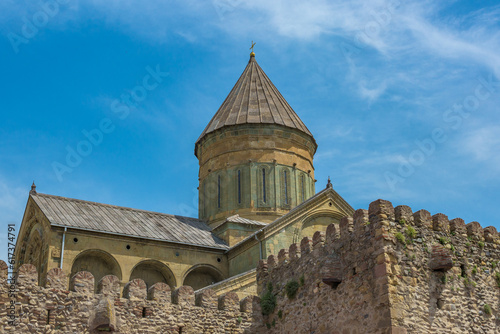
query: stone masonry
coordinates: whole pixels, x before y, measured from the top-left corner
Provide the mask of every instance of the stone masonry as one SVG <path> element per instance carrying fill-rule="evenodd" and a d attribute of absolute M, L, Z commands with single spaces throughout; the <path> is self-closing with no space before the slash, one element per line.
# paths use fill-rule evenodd
<path fill-rule="evenodd" d="M 263 302 L 272 294 L 276 297 L 276 306 L 265 318 L 258 333 L 307 333 L 354 334 L 377 333 L 500 333 L 500 271 L 497 264 L 500 259 L 499 235 L 494 227 L 482 228 L 476 221 L 466 225 L 460 218 L 450 220 L 443 214 L 430 215 L 429 211 L 421 210 L 415 213 L 407 206 L 393 207 L 389 201 L 378 200 L 371 203 L 368 210 L 357 210 L 352 218 L 343 218 L 339 226 L 330 225 L 325 234 L 317 232 L 311 237 L 305 237 L 300 244 L 293 244 L 287 249 L 282 249 L 277 257 L 273 255 L 261 261 L 257 269 L 258 290 Z M 297 289 L 295 296 L 289 297 L 286 290 L 294 285 Z"/>
<path fill-rule="evenodd" d="M 500 235 L 494 227 L 482 228 L 476 221 L 466 224 L 460 217 L 450 220 L 442 213 L 431 215 L 426 209 L 413 213 L 409 206 L 394 207 L 389 201 L 379 200 L 371 203 L 368 210 L 359 209 L 350 217 L 344 217 L 339 224 L 330 224 L 325 232 L 319 231 L 286 249 L 259 262 L 256 273 L 259 297 L 249 296 L 240 301 L 234 291 L 218 296 L 210 288 L 195 293 L 191 287 L 183 286 L 171 292 L 168 284 L 158 283 L 146 290 L 146 284 L 140 279 L 134 279 L 125 286 L 121 295 L 118 279 L 113 275 L 104 276 L 98 284 L 98 293 L 94 294 L 94 277 L 88 272 L 78 272 L 71 280 L 68 292 L 65 272 L 59 269 L 50 269 L 45 287 L 37 286 L 37 272 L 33 265 L 25 264 L 18 271 L 15 310 L 19 323 L 16 327 L 8 325 L 9 302 L 6 264 L 0 261 L 0 333 L 91 333 L 105 331 L 124 333 L 282 333 L 316 334 L 495 333 L 500 333 Z"/>
<path fill-rule="evenodd" d="M 140 279 L 134 279 L 125 286 L 122 298 L 118 278 L 112 275 L 104 276 L 98 284 L 98 293 L 94 295 L 94 278 L 90 272 L 79 272 L 72 278 L 71 285 L 72 292 L 67 290 L 67 276 L 61 269 L 55 268 L 48 271 L 46 287 L 37 286 L 38 275 L 34 266 L 30 264 L 24 264 L 19 268 L 15 297 L 15 314 L 18 324 L 14 326 L 8 324 L 9 307 L 11 299 L 7 293 L 10 287 L 7 280 L 7 266 L 0 260 L 0 333 L 99 333 L 103 331 L 122 333 L 165 333 L 169 334 L 188 333 L 253 333 L 252 323 L 260 323 L 260 305 L 257 297 L 249 296 L 240 301 L 234 291 L 218 296 L 209 288 L 196 295 L 190 286 L 182 286 L 172 292 L 166 283 L 156 283 L 146 291 L 146 284 Z"/>

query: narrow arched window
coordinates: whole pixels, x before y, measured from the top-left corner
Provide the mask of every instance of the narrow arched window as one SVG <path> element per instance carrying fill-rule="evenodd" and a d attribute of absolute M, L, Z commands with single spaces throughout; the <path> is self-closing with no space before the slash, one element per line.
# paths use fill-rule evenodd
<path fill-rule="evenodd" d="M 218 179 L 218 208 L 222 207 L 221 206 L 221 178 L 219 174 Z"/>
<path fill-rule="evenodd" d="M 301 202 L 304 202 L 305 200 L 305 180 L 304 175 L 301 175 L 300 181 L 301 183 Z"/>
<path fill-rule="evenodd" d="M 238 195 L 238 204 L 241 204 L 241 172 L 242 171 L 238 170 L 237 175 L 237 179 Z"/>
<path fill-rule="evenodd" d="M 285 169 L 284 174 L 284 190 L 285 200 L 285 204 L 288 204 L 288 187 L 287 176 L 287 172 Z"/>
<path fill-rule="evenodd" d="M 264 204 L 266 201 L 266 173 L 264 167 L 262 170 L 262 183 L 263 199 Z"/>

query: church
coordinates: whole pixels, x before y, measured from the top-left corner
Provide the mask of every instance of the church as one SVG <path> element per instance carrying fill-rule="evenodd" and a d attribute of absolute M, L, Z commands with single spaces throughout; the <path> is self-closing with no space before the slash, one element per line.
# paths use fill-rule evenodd
<path fill-rule="evenodd" d="M 194 291 L 209 287 L 218 294 L 233 291 L 241 298 L 256 294 L 256 268 L 260 259 L 265 259 L 318 230 L 325 231 L 329 224 L 338 223 L 342 217 L 353 215 L 354 210 L 333 188 L 330 181 L 317 192 L 313 161 L 317 146 L 313 135 L 257 63 L 254 51 L 248 63 L 231 91 L 195 143 L 194 152 L 199 161 L 199 217 L 185 217 L 38 193 L 34 184 L 30 192 L 15 249 L 17 267 L 28 262 L 36 267 L 40 286 L 45 286 L 47 271 L 53 268 L 61 268 L 68 276 L 68 290 L 72 276 L 81 271 L 89 271 L 94 277 L 96 286 L 103 277 L 111 274 L 119 278 L 122 287 L 132 279 L 142 278 L 148 287 L 158 282 L 164 282 L 174 289 L 183 285 L 193 286 Z"/>

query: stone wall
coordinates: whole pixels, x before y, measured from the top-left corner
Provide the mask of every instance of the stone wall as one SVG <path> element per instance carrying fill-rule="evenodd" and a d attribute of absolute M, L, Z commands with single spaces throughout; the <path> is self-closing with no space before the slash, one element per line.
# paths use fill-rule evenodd
<path fill-rule="evenodd" d="M 250 296 L 240 300 L 236 294 L 231 292 L 218 296 L 212 290 L 208 289 L 196 294 L 190 286 L 182 286 L 172 292 L 166 283 L 157 283 L 146 290 L 146 284 L 140 279 L 133 279 L 125 287 L 121 296 L 118 277 L 110 275 L 104 277 L 98 284 L 98 293 L 94 295 L 94 278 L 90 272 L 79 272 L 71 280 L 71 291 L 67 290 L 67 276 L 61 269 L 55 268 L 48 271 L 46 288 L 38 286 L 36 268 L 30 264 L 23 264 L 18 271 L 17 285 L 14 298 L 8 295 L 7 266 L 0 260 L 0 333 L 96 333 L 104 331 L 123 333 L 253 333 L 252 323 L 260 323 L 261 313 L 258 298 Z M 15 303 L 15 314 L 18 325 L 13 326 L 8 323 L 9 319 L 11 300 Z"/>
<path fill-rule="evenodd" d="M 332 224 L 327 229 L 326 233 L 317 232 L 311 237 L 305 237 L 300 244 L 293 244 L 287 249 L 282 249 L 277 256 L 272 255 L 260 262 L 257 271 L 258 292 L 263 301 L 263 311 L 270 313 L 263 318 L 264 324 L 258 329 L 257 333 L 326 333 L 335 334 L 398 333 L 500 333 L 500 306 L 499 235 L 494 227 L 483 228 L 476 222 L 466 224 L 460 218 L 450 220 L 443 214 L 432 215 L 423 209 L 415 213 L 407 206 L 393 207 L 389 201 L 378 200 L 370 204 L 369 210 L 357 210 L 352 218 L 342 218 L 339 228 Z M 273 297 L 276 301 L 273 309 Z"/>
<path fill-rule="evenodd" d="M 80 272 L 73 276 L 67 292 L 67 275 L 57 267 L 48 271 L 45 288 L 37 285 L 37 273 L 33 264 L 20 266 L 14 300 L 8 296 L 7 265 L 0 261 L 0 333 L 89 333 L 107 330 L 122 333 L 278 333 L 378 334 L 433 333 L 500 333 L 500 235 L 494 227 L 483 228 L 476 222 L 465 224 L 461 218 L 451 219 L 440 213 L 433 215 L 423 209 L 414 213 L 408 206 L 393 207 L 389 201 L 379 200 L 371 203 L 368 210 L 358 209 L 352 217 L 343 217 L 339 224 L 330 224 L 325 232 L 318 231 L 274 255 L 260 261 L 256 272 L 258 297 L 248 296 L 240 301 L 236 293 L 228 292 L 219 296 L 211 289 L 202 289 L 195 293 L 191 287 L 183 286 L 173 291 L 165 283 L 157 283 L 148 290 L 141 279 L 132 280 L 120 291 L 119 279 L 111 275 L 103 277 L 97 285 L 97 294 L 94 294 L 94 277 L 88 272 Z M 11 299 L 14 303 L 18 326 L 7 324 Z M 227 291 L 226 284 L 220 284 L 221 291 Z"/>

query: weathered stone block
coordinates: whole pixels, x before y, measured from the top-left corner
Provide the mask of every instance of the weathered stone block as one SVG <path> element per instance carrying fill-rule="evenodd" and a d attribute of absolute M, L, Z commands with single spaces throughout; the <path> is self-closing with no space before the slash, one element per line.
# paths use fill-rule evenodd
<path fill-rule="evenodd" d="M 92 313 L 89 319 L 89 326 L 91 330 L 99 332 L 102 331 L 116 331 L 116 317 L 114 303 L 110 298 L 105 297 L 101 299 L 95 309 Z"/>
<path fill-rule="evenodd" d="M 394 220 L 395 217 L 394 208 L 391 202 L 386 200 L 379 199 L 371 203 L 370 202 L 368 213 L 370 222 L 377 223 L 379 219 L 385 219 Z"/>
<path fill-rule="evenodd" d="M 429 264 L 431 270 L 436 271 L 447 271 L 453 267 L 453 263 L 451 254 L 449 250 L 442 245 L 438 244 L 434 244 L 432 248 Z"/>
<path fill-rule="evenodd" d="M 436 231 L 449 232 L 449 221 L 447 216 L 441 213 L 438 213 L 432 216 L 433 229 Z"/>
<path fill-rule="evenodd" d="M 245 313 L 249 313 L 252 314 L 255 309 L 255 304 L 258 304 L 260 311 L 260 298 L 256 296 L 247 296 L 240 301 L 240 311 Z"/>
<path fill-rule="evenodd" d="M 298 244 L 296 243 L 294 243 L 289 246 L 289 248 L 288 255 L 290 260 L 294 260 L 300 258 L 300 248 Z"/>
<path fill-rule="evenodd" d="M 82 271 L 77 273 L 71 278 L 70 289 L 73 291 L 87 295 L 90 295 L 94 293 L 94 277 L 90 272 L 86 271 Z"/>
<path fill-rule="evenodd" d="M 329 257 L 324 263 L 320 270 L 320 275 L 322 282 L 329 285 L 333 288 L 335 288 L 342 282 L 343 276 L 343 269 L 341 261 L 339 257 Z"/>
<path fill-rule="evenodd" d="M 474 222 L 469 223 L 466 225 L 467 233 L 468 236 L 477 240 L 482 240 L 484 237 L 483 230 L 481 226 L 477 221 L 472 221 Z"/>
<path fill-rule="evenodd" d="M 267 260 L 261 259 L 258 264 L 257 269 L 257 275 L 263 274 L 268 272 L 268 267 Z"/>
<path fill-rule="evenodd" d="M 365 225 L 366 227 L 369 223 L 368 215 L 368 211 L 363 209 L 359 209 L 354 212 L 353 219 L 353 228 L 356 234 L 363 234 L 365 230 Z"/>
<path fill-rule="evenodd" d="M 310 253 L 312 250 L 312 240 L 311 238 L 306 236 L 301 241 L 300 247 L 301 249 L 301 256 L 303 256 Z"/>
<path fill-rule="evenodd" d="M 218 307 L 220 310 L 235 311 L 239 311 L 240 307 L 240 304 L 238 296 L 235 292 L 229 292 L 220 296 L 219 295 L 218 303 Z"/>
<path fill-rule="evenodd" d="M 289 258 L 288 253 L 289 255 L 289 250 L 287 249 L 281 249 L 278 254 L 278 260 L 279 264 L 280 264 L 288 260 Z"/>
<path fill-rule="evenodd" d="M 465 235 L 467 232 L 465 223 L 463 219 L 459 218 L 455 218 L 449 221 L 450 228 L 450 231 L 453 232 L 458 235 Z"/>
<path fill-rule="evenodd" d="M 171 302 L 171 289 L 169 285 L 165 283 L 161 282 L 157 282 L 148 289 L 148 299 L 153 300 L 155 300 L 163 302 Z"/>
<path fill-rule="evenodd" d="M 495 241 L 499 238 L 497 230 L 494 226 L 489 226 L 483 229 L 484 237 L 486 242 L 497 242 Z"/>
<path fill-rule="evenodd" d="M 145 282 L 141 279 L 137 278 L 138 279 L 134 279 L 126 284 L 124 288 L 123 293 L 124 298 L 133 299 L 146 299 L 147 295 L 147 287 Z"/>
<path fill-rule="evenodd" d="M 17 284 L 21 286 L 31 287 L 32 286 L 38 285 L 38 275 L 37 270 L 35 266 L 31 264 L 22 264 L 18 271 Z"/>
<path fill-rule="evenodd" d="M 0 279 L 7 279 L 8 277 L 8 268 L 7 263 L 2 260 L 0 260 Z"/>
<path fill-rule="evenodd" d="M 419 210 L 413 214 L 415 226 L 424 227 L 430 228 L 432 224 L 432 219 L 429 211 L 425 210 Z"/>
<path fill-rule="evenodd" d="M 326 230 L 325 239 L 325 243 L 328 245 L 330 245 L 334 243 L 337 238 L 338 240 L 339 236 L 339 232 L 337 227 L 336 224 L 332 223 L 333 224 L 328 225 Z"/>
<path fill-rule="evenodd" d="M 316 231 L 313 236 L 313 248 L 322 247 L 325 241 L 325 233 L 321 231 Z"/>
<path fill-rule="evenodd" d="M 178 288 L 172 293 L 172 302 L 180 306 L 191 306 L 195 304 L 195 296 L 193 288 L 189 286 L 182 286 Z"/>
<path fill-rule="evenodd" d="M 343 239 L 347 239 L 353 231 L 353 219 L 350 217 L 342 217 L 340 221 L 340 237 Z"/>
<path fill-rule="evenodd" d="M 201 307 L 217 309 L 218 307 L 218 298 L 215 292 L 211 289 L 206 289 L 196 293 L 195 298 L 195 305 Z"/>
<path fill-rule="evenodd" d="M 97 289 L 97 293 L 102 294 L 105 296 L 115 298 L 119 298 L 120 296 L 120 282 L 118 278 L 114 275 L 106 275 L 98 282 Z"/>
<path fill-rule="evenodd" d="M 67 277 L 66 275 L 61 268 L 51 268 L 47 273 L 46 287 L 61 290 L 66 290 L 67 288 Z"/>
<path fill-rule="evenodd" d="M 277 265 L 277 261 L 276 256 L 271 254 L 271 255 L 268 256 L 267 261 L 268 270 L 272 270 Z"/>
<path fill-rule="evenodd" d="M 399 222 L 403 220 L 407 223 L 411 225 L 415 224 L 414 223 L 414 219 L 412 210 L 409 206 L 405 205 L 400 205 L 395 208 L 395 219 L 398 223 Z"/>

